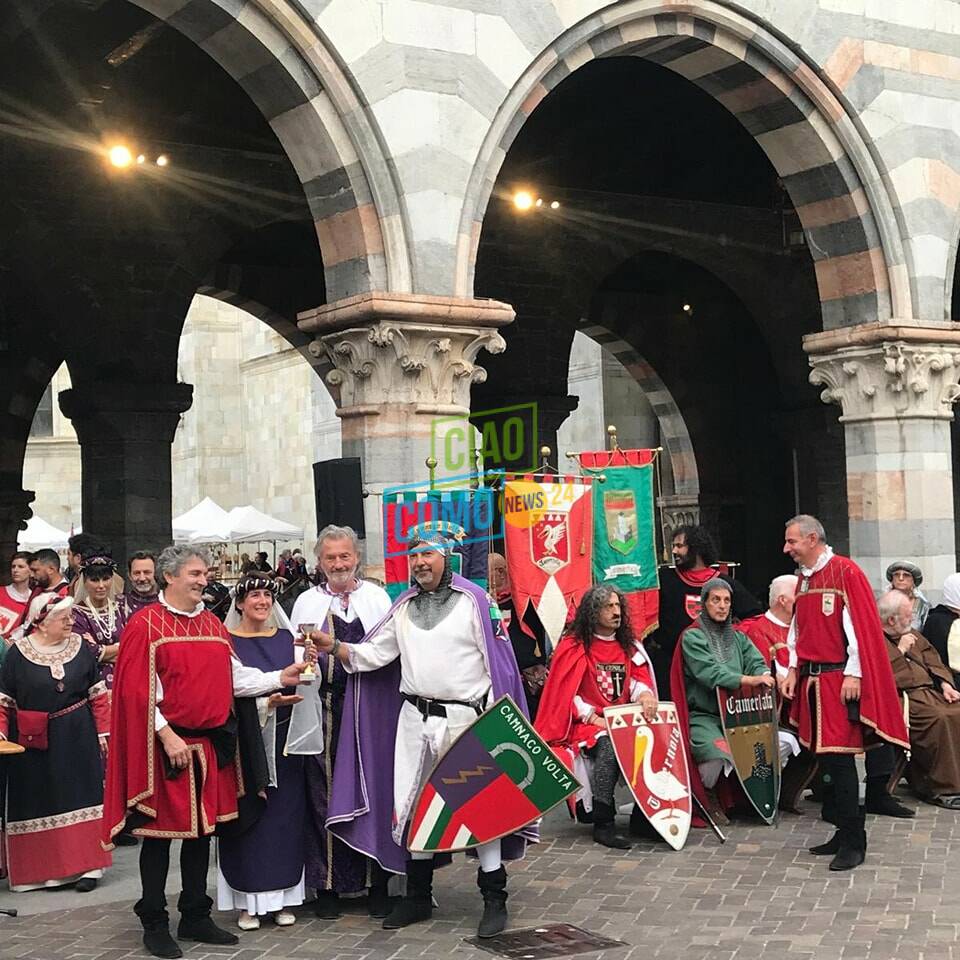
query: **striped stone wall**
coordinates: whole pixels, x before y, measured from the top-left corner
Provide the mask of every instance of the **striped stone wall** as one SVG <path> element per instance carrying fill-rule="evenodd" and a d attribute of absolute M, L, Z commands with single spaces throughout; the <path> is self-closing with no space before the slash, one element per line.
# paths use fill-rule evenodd
<path fill-rule="evenodd" d="M 241 83 L 270 121 L 305 185 L 323 250 L 330 299 L 369 288 L 470 296 L 475 254 L 485 210 L 506 152 L 523 123 L 549 91 L 580 66 L 597 56 L 643 56 L 691 80 L 727 107 L 763 147 L 797 206 L 816 264 L 825 328 L 896 319 L 943 320 L 947 315 L 960 224 L 960 4 L 944 0 L 620 0 L 307 0 L 136 0 L 196 41 Z"/>

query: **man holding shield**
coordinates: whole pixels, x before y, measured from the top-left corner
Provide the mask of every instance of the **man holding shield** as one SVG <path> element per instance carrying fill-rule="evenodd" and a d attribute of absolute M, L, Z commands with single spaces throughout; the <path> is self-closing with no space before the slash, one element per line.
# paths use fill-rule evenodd
<path fill-rule="evenodd" d="M 755 688 L 758 693 L 773 688 L 775 683 L 768 664 L 749 638 L 732 626 L 732 588 L 726 580 L 716 577 L 703 584 L 701 596 L 702 610 L 695 622 L 683 632 L 673 671 L 675 696 L 680 699 L 681 689 L 685 692 L 685 703 L 681 705 L 681 715 L 688 712 L 690 750 L 702 783 L 709 796 L 711 812 L 716 819 L 726 822 L 726 816 L 714 790 L 722 777 L 734 772 L 733 756 L 722 724 L 717 693 L 719 688 L 734 692 L 742 687 Z M 788 734 L 788 747 L 796 747 L 796 739 Z M 780 752 L 785 752 L 781 734 Z"/>
<path fill-rule="evenodd" d="M 385 869 L 407 875 L 407 893 L 383 922 L 384 929 L 395 929 L 431 918 L 434 854 L 406 852 L 406 829 L 416 798 L 433 765 L 496 699 L 508 693 L 522 710 L 524 694 L 512 647 L 501 626 L 499 610 L 487 593 L 450 570 L 449 557 L 453 544 L 449 534 L 426 525 L 410 530 L 411 570 L 416 586 L 401 594 L 385 616 L 359 643 L 344 644 L 320 630 L 312 635 L 320 651 L 335 656 L 351 676 L 348 684 L 327 828 L 354 848 L 377 860 Z M 535 824 L 507 837 L 478 845 L 479 867 L 477 881 L 485 904 L 477 935 L 490 938 L 506 927 L 507 876 L 501 860 L 522 857 L 526 842 L 537 838 Z"/>
<path fill-rule="evenodd" d="M 543 693 L 536 725 L 538 731 L 550 744 L 566 750 L 575 775 L 584 786 L 581 792 L 585 807 L 592 805 L 594 841 L 612 849 L 630 849 L 630 842 L 616 833 L 614 791 L 621 772 L 604 720 L 604 708 L 620 704 L 639 703 L 648 722 L 656 717 L 658 701 L 652 666 L 642 643 L 634 638 L 628 617 L 625 597 L 615 586 L 597 583 L 584 594 L 569 632 L 558 644 Z M 636 809 L 631 825 L 635 831 L 642 816 Z"/>

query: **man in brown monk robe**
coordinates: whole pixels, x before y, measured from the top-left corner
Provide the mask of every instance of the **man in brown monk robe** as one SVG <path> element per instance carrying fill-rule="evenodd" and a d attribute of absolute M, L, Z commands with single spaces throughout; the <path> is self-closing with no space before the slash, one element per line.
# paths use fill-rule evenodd
<path fill-rule="evenodd" d="M 897 688 L 908 695 L 911 757 L 907 775 L 913 789 L 925 801 L 951 809 L 960 809 L 960 693 L 953 685 L 953 673 L 944 664 L 936 650 L 919 632 L 911 629 L 913 610 L 910 598 L 898 591 L 891 590 L 879 598 L 878 607 Z"/>

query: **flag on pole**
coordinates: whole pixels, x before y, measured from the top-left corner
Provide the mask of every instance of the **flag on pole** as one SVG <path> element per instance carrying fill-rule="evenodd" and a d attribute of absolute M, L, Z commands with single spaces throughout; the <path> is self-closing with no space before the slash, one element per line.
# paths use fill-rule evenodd
<path fill-rule="evenodd" d="M 605 480 L 596 487 L 596 501 L 594 509 L 594 541 L 592 575 L 595 583 L 612 583 L 625 594 L 632 623 L 637 636 L 642 638 L 657 628 L 659 592 L 655 526 L 654 463 L 655 451 L 644 449 L 618 450 L 587 452 L 578 455 L 584 472 L 591 476 L 604 475 Z"/>
<path fill-rule="evenodd" d="M 505 483 L 503 509 L 506 557 L 517 619 L 526 631 L 523 618 L 528 606 L 532 603 L 551 642 L 556 644 L 582 596 L 591 583 L 591 549 L 593 534 L 591 483 L 575 476 L 539 479 L 519 478 Z"/>

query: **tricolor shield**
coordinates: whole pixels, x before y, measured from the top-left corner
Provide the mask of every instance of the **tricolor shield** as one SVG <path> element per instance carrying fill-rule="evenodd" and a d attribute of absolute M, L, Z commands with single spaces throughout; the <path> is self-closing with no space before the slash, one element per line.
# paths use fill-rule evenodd
<path fill-rule="evenodd" d="M 639 704 L 629 704 L 605 708 L 604 715 L 612 744 L 621 770 L 638 806 L 651 824 L 669 845 L 678 851 L 684 846 L 691 826 L 692 800 L 688 770 L 675 704 L 664 701 L 659 704 L 656 719 L 648 723 Z"/>
<path fill-rule="evenodd" d="M 762 819 L 771 824 L 777 813 L 780 788 L 779 744 L 776 695 L 772 688 L 743 686 L 736 690 L 717 689 L 721 721 L 737 776 L 748 798 Z"/>
<path fill-rule="evenodd" d="M 638 524 L 636 500 L 633 490 L 603 490 L 603 504 L 604 518 L 607 540 L 612 549 L 626 556 L 634 550 L 638 542 Z"/>
<path fill-rule="evenodd" d="M 543 814 L 577 791 L 580 785 L 562 762 L 536 733 L 530 723 L 510 697 L 501 698 L 458 737 L 434 768 L 415 802 L 407 836 L 408 849 L 412 852 L 450 852 L 464 850 L 514 833 L 539 819 Z"/>

